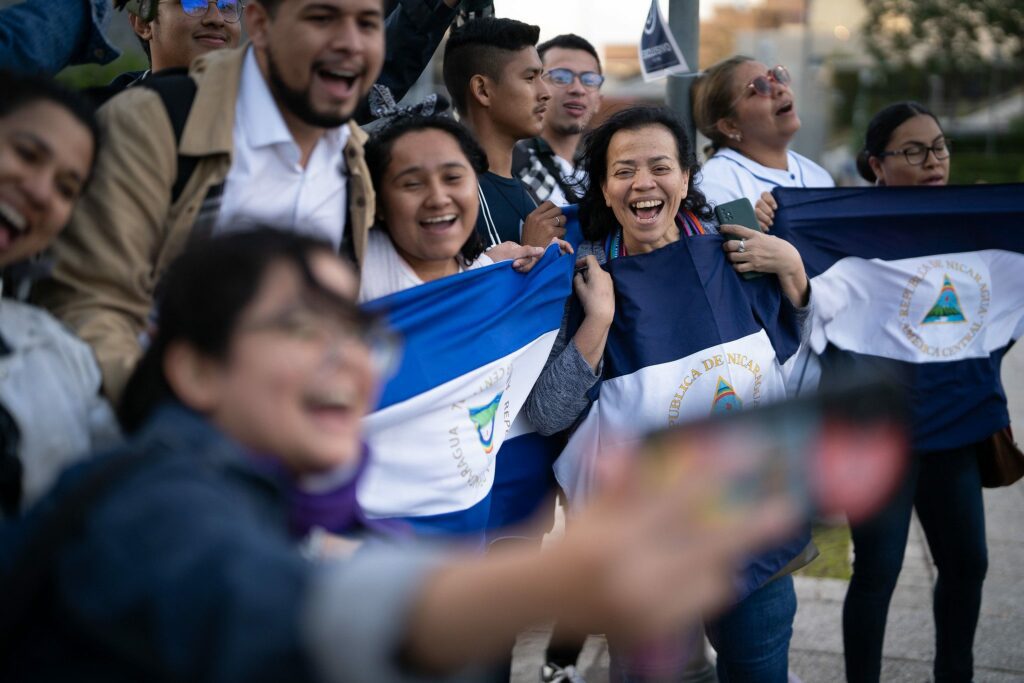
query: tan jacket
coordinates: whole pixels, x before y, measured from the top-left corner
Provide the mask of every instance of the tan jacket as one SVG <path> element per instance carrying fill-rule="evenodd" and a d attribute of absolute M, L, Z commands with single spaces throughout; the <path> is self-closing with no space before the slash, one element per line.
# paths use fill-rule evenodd
<path fill-rule="evenodd" d="M 212 52 L 194 62 L 189 72 L 198 84 L 195 99 L 182 133 L 179 149 L 175 149 L 172 125 L 158 94 L 147 87 L 132 87 L 116 97 L 99 111 L 100 123 L 104 135 L 93 179 L 74 211 L 70 224 L 55 244 L 56 264 L 52 279 L 37 286 L 37 300 L 67 324 L 93 348 L 102 372 L 105 394 L 116 403 L 141 353 L 139 338 L 147 326 L 155 286 L 170 263 L 184 249 L 201 206 L 210 188 L 223 183 L 232 164 L 234 115 L 245 49 Z M 352 134 L 345 149 L 349 180 L 348 188 L 349 216 L 346 230 L 351 231 L 357 259 L 361 259 L 374 209 L 374 195 L 363 153 L 366 134 L 351 122 Z M 177 154 L 201 157 L 177 201 L 171 204 L 171 191 L 177 175 Z"/>

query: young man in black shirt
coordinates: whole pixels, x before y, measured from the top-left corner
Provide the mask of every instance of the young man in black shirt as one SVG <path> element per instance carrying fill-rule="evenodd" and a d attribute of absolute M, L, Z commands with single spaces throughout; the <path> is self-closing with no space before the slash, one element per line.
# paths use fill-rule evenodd
<path fill-rule="evenodd" d="M 471 129 L 486 152 L 489 162 L 489 171 L 480 177 L 481 208 L 476 227 L 485 244 L 492 246 L 508 240 L 531 246 L 546 247 L 552 238 L 564 236 L 565 219 L 560 208 L 546 201 L 535 207 L 525 187 L 512 173 L 513 148 L 518 140 L 538 136 L 542 132 L 550 94 L 542 77 L 543 68 L 536 47 L 540 27 L 505 18 L 484 18 L 471 21 L 453 31 L 446 45 L 443 68 L 445 84 L 462 119 Z"/>

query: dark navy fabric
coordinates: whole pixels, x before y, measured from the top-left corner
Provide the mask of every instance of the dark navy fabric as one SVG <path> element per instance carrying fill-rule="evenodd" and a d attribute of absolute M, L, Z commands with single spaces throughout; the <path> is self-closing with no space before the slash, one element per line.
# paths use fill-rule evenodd
<path fill-rule="evenodd" d="M 791 242 L 802 255 L 809 278 L 821 274 L 842 258 L 853 256 L 866 259 L 894 260 L 940 254 L 996 249 L 1024 253 L 1024 184 L 934 187 L 890 187 L 809 189 L 777 188 L 772 192 L 779 205 L 771 233 Z"/>
<path fill-rule="evenodd" d="M 605 350 L 602 381 L 631 374 L 645 367 L 678 360 L 708 348 L 765 330 L 781 364 L 796 352 L 801 338 L 796 310 L 783 294 L 774 275 L 746 280 L 736 273 L 724 256 L 722 235 L 712 234 L 685 238 L 649 253 L 613 259 L 602 266 L 611 274 L 615 287 L 616 309 Z M 751 560 L 740 580 L 740 594 L 745 596 L 761 586 L 800 553 L 810 541 L 810 530 L 806 529 L 794 539 Z M 567 320 L 571 334 L 582 324 L 582 308 L 574 297 Z M 600 381 L 592 391 L 591 400 L 597 400 L 600 388 Z M 577 424 L 585 418 L 590 408 L 577 420 Z"/>
<path fill-rule="evenodd" d="M 571 293 L 573 256 L 560 256 L 558 247 L 552 246 L 530 272 L 524 275 L 513 270 L 511 260 L 433 281 L 364 304 L 367 310 L 386 314 L 390 326 L 404 337 L 404 351 L 398 371 L 387 383 L 377 409 L 383 409 L 434 388 L 514 352 L 546 333 L 559 330 L 565 298 Z"/>
<path fill-rule="evenodd" d="M 843 350 L 830 344 L 821 355 L 821 382 L 823 386 L 841 384 L 851 377 L 888 377 L 904 388 L 910 418 L 911 440 L 914 450 L 924 452 L 949 449 L 975 443 L 1008 426 L 1010 420 L 1000 371 L 1002 360 L 1009 346 L 997 350 L 988 357 L 945 363 L 918 364 Z"/>
<path fill-rule="evenodd" d="M 680 359 L 711 347 L 765 330 L 782 364 L 795 353 L 799 345 L 799 327 L 794 308 L 782 294 L 775 276 L 745 280 L 737 275 L 722 253 L 723 238 L 719 235 L 704 235 L 686 238 L 646 254 L 616 258 L 603 266 L 612 276 L 615 289 L 615 314 L 605 351 L 603 380 L 631 374 L 643 368 Z"/>
<path fill-rule="evenodd" d="M 77 534 L 61 546 L 47 578 L 45 597 L 24 626 L 17 661 L 0 668 L 0 680 L 32 680 L 206 680 L 296 681 L 313 679 L 313 671 L 304 654 L 299 615 L 311 575 L 311 565 L 300 555 L 288 533 L 284 494 L 275 482 L 255 469 L 244 452 L 199 417 L 177 406 L 162 409 L 141 433 L 116 452 L 80 463 L 62 476 L 55 490 L 18 523 L 6 525 L 0 533 L 1 565 L 7 565 L 47 514 L 100 459 L 124 455 L 124 449 L 133 449 L 149 463 L 138 468 L 93 505 Z"/>

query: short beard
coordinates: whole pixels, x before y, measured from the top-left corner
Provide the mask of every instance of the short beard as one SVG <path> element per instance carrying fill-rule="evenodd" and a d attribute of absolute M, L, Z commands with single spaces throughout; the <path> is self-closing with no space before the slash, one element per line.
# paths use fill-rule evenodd
<path fill-rule="evenodd" d="M 334 114 L 318 112 L 313 107 L 310 101 L 309 90 L 296 90 L 291 88 L 285 83 L 277 66 L 271 51 L 267 49 L 266 54 L 268 73 L 268 85 L 275 99 L 289 112 L 308 125 L 318 128 L 327 129 L 339 128 L 351 118 L 351 114 Z"/>
<path fill-rule="evenodd" d="M 552 125 L 553 130 L 559 137 L 568 137 L 582 134 L 586 128 L 586 124 L 572 123 L 573 124 L 557 125 Z"/>

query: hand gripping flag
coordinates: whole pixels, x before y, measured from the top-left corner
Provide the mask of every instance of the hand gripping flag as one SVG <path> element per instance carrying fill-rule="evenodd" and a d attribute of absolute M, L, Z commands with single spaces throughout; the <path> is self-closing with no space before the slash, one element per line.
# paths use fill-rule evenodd
<path fill-rule="evenodd" d="M 802 255 L 812 286 L 811 347 L 822 356 L 822 382 L 843 368 L 871 369 L 891 375 L 907 387 L 914 449 L 921 451 L 948 449 L 976 442 L 1007 426 L 1009 421 L 999 370 L 1003 354 L 1024 330 L 1024 184 L 901 188 L 775 189 L 779 208 L 772 232 L 792 242 Z"/>
<path fill-rule="evenodd" d="M 685 238 L 647 254 L 614 259 L 605 266 L 614 281 L 616 311 L 605 348 L 603 374 L 588 414 L 583 418 L 555 466 L 556 477 L 573 502 L 583 499 L 590 492 L 594 461 L 600 451 L 629 442 L 648 431 L 719 412 L 728 412 L 785 398 L 786 392 L 780 365 L 796 352 L 800 339 L 798 313 L 781 294 L 776 278 L 740 279 L 724 257 L 720 234 Z"/>
<path fill-rule="evenodd" d="M 545 363 L 559 327 L 566 297 L 570 293 L 573 256 L 559 256 L 557 247 L 552 247 L 526 276 L 512 270 L 511 260 L 439 280 L 366 303 L 367 309 L 385 313 L 391 326 L 404 336 L 404 354 L 398 371 L 386 384 L 377 410 L 366 418 L 365 434 L 373 456 L 358 491 L 359 502 L 371 517 L 405 518 L 423 532 L 480 533 L 486 526 L 495 459 L 508 432 Z"/>

